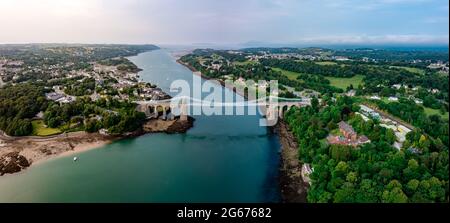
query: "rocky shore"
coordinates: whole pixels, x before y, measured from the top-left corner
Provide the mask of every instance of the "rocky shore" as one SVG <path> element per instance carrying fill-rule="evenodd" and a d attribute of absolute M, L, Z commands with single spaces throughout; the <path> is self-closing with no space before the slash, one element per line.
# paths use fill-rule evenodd
<path fill-rule="evenodd" d="M 274 131 L 279 135 L 282 148 L 281 149 L 281 155 L 280 172 L 279 181 L 281 190 L 282 200 L 283 203 L 306 203 L 307 190 L 310 184 L 304 182 L 301 175 L 301 164 L 298 158 L 298 144 L 296 139 L 289 129 L 287 124 L 283 120 L 279 120 L 278 124 L 275 126 Z"/>
<path fill-rule="evenodd" d="M 178 118 L 173 120 L 168 120 L 154 119 L 150 120 L 143 125 L 143 132 L 146 133 L 164 133 L 171 134 L 180 133 L 184 133 L 193 126 L 195 119 L 189 116 L 188 115 L 188 119 L 184 121 Z"/>
<path fill-rule="evenodd" d="M 0 176 L 2 176 L 5 174 L 18 172 L 30 166 L 30 164 L 27 159 L 23 156 L 18 153 L 20 152 L 10 152 L 0 157 Z"/>

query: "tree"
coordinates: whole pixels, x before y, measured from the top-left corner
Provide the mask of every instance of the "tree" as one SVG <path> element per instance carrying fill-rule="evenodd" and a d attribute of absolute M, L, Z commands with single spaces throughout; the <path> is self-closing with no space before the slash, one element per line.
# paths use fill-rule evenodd
<path fill-rule="evenodd" d="M 396 141 L 396 137 L 395 132 L 391 129 L 387 129 L 385 134 L 385 138 L 387 143 L 390 144 L 394 143 Z"/>
<path fill-rule="evenodd" d="M 406 186 L 405 191 L 407 194 L 412 195 L 415 193 L 418 188 L 420 182 L 416 179 L 413 179 L 409 181 Z"/>
<path fill-rule="evenodd" d="M 356 190 L 354 189 L 352 184 L 346 183 L 341 189 L 337 190 L 334 196 L 334 202 L 339 203 L 354 203 L 355 201 Z"/>
<path fill-rule="evenodd" d="M 375 182 L 369 179 L 365 179 L 361 181 L 359 190 L 357 191 L 356 195 L 356 199 L 355 201 L 359 203 L 375 203 L 379 201 L 378 197 L 379 197 L 377 189 L 377 186 Z"/>
<path fill-rule="evenodd" d="M 350 159 L 351 153 L 352 148 L 349 146 L 339 145 L 335 144 L 330 146 L 330 157 L 338 161 L 346 161 Z"/>
<path fill-rule="evenodd" d="M 86 132 L 90 132 L 91 133 L 96 132 L 101 128 L 100 124 L 97 120 L 93 119 L 90 119 L 86 121 L 85 126 L 85 130 Z"/>
<path fill-rule="evenodd" d="M 319 102 L 317 98 L 315 97 L 314 96 L 311 100 L 311 106 L 315 112 L 318 112 L 319 110 Z"/>
<path fill-rule="evenodd" d="M 387 190 L 384 191 L 382 195 L 382 202 L 385 203 L 404 203 L 408 202 L 408 198 L 404 193 L 401 188 L 401 184 L 397 181 L 398 182 L 390 182 L 393 184 L 387 186 Z"/>

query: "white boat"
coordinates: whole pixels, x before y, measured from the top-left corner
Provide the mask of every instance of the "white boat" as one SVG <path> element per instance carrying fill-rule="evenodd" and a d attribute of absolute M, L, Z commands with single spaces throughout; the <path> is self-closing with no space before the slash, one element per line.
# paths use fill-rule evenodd
<path fill-rule="evenodd" d="M 73 161 L 77 161 L 78 159 L 79 158 L 75 157 L 74 156 Z"/>

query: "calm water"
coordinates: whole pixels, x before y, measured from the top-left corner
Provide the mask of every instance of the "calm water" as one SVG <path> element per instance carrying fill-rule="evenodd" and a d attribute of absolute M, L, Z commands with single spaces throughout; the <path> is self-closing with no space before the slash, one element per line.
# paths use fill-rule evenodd
<path fill-rule="evenodd" d="M 77 154 L 79 161 L 73 162 L 71 157 L 56 158 L 37 165 L 18 174 L 0 177 L 0 202 L 275 202 L 279 200 L 279 191 L 277 179 L 279 160 L 279 142 L 277 137 L 258 125 L 260 117 L 256 116 L 196 116 L 195 126 L 185 134 L 151 134 L 132 139 L 121 140 L 100 148 Z M 177 79 L 183 79 L 192 83 L 193 78 L 197 78 L 186 67 L 179 65 L 164 49 L 141 54 L 130 59 L 145 70 L 140 73 L 144 80 L 156 84 L 169 93 L 170 82 Z M 243 100 L 238 95 L 236 100 Z"/>

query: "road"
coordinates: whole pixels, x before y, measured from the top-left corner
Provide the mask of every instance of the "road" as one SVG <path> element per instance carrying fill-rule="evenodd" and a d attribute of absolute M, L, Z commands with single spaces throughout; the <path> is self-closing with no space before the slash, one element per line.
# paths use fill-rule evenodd
<path fill-rule="evenodd" d="M 47 136 L 10 136 L 8 135 L 4 132 L 0 130 L 0 139 L 6 141 L 22 140 L 27 139 L 39 142 L 47 141 L 57 139 L 59 138 L 72 137 L 82 136 L 88 133 L 82 131 L 66 133 L 62 133 L 57 135 Z"/>

